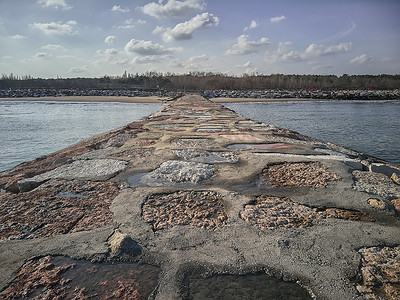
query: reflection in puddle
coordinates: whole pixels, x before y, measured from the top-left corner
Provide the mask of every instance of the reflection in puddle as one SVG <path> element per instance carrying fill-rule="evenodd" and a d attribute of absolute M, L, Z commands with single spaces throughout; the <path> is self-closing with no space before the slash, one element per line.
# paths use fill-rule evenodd
<path fill-rule="evenodd" d="M 85 199 L 89 198 L 89 196 L 77 193 L 65 192 L 61 192 L 57 195 L 63 197 L 73 197 L 78 198 Z"/>
<path fill-rule="evenodd" d="M 236 144 L 228 145 L 227 148 L 232 149 L 257 149 L 264 150 L 279 149 L 283 149 L 292 148 L 292 146 L 286 144 L 280 143 L 269 143 L 267 144 Z"/>
<path fill-rule="evenodd" d="M 0 293 L 0 297 L 3 299 L 29 298 L 27 299 L 148 299 L 158 285 L 158 280 L 160 268 L 155 266 L 135 263 L 94 263 L 84 260 L 75 260 L 64 257 L 55 257 L 47 256 L 39 259 L 28 261 L 19 272 L 14 280 L 7 289 Z"/>
<path fill-rule="evenodd" d="M 296 284 L 291 282 L 286 282 L 282 280 L 271 277 L 263 273 L 258 274 L 238 275 L 217 275 L 207 278 L 189 278 L 188 293 L 187 299 L 219 299 L 217 300 L 225 299 L 230 300 L 255 299 L 282 300 L 280 299 L 291 300 L 299 300 L 312 299 L 308 292 L 303 288 Z"/>

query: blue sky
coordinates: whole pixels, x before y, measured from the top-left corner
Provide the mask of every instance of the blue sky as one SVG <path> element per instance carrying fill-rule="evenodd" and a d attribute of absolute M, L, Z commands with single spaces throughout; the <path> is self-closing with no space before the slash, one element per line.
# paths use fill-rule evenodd
<path fill-rule="evenodd" d="M 240 75 L 244 73 L 275 74 L 392 74 L 400 74 L 400 1 L 396 0 L 245 0 L 119 0 L 0 0 L 0 73 L 48 78 L 63 77 L 97 77 L 105 75 L 122 75 L 125 70 L 130 73 L 143 73 L 147 71 L 182 73 L 193 71 L 220 72 L 232 75 Z"/>

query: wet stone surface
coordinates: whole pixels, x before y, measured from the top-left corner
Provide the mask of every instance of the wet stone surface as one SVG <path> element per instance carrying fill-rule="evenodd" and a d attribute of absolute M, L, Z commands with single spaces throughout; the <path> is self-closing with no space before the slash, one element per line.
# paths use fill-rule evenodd
<path fill-rule="evenodd" d="M 170 228 L 179 225 L 189 225 L 209 230 L 216 230 L 227 224 L 227 216 L 224 210 L 223 201 L 222 197 L 216 192 L 212 191 L 179 191 L 171 194 L 154 194 L 148 197 L 145 202 L 142 209 L 142 216 L 145 221 L 151 223 L 154 231 Z"/>
<path fill-rule="evenodd" d="M 240 215 L 241 218 L 246 221 L 262 230 L 274 230 L 280 228 L 299 228 L 312 226 L 315 221 L 323 219 L 332 218 L 342 219 L 356 221 L 374 221 L 374 219 L 364 215 L 360 212 L 334 208 L 320 210 L 296 203 L 286 198 L 279 197 L 259 196 L 254 202 L 246 205 Z"/>
<path fill-rule="evenodd" d="M 57 179 L 53 179 L 43 184 L 34 190 L 26 193 L 16 194 L 4 193 L 0 194 L 0 239 L 23 239 L 45 237 L 72 232 L 91 230 L 112 223 L 112 215 L 109 209 L 109 206 L 114 198 L 118 195 L 119 189 L 117 183 L 105 182 L 75 181 L 69 181 Z"/>
<path fill-rule="evenodd" d="M 218 300 L 222 299 L 231 300 L 254 299 L 263 299 L 278 300 L 282 299 L 289 300 L 311 300 L 312 298 L 308 292 L 303 288 L 295 283 L 285 281 L 271 277 L 264 273 L 257 274 L 233 275 L 216 275 L 206 278 L 197 277 L 192 276 L 187 279 L 188 283 L 188 290 L 186 299 L 214 299 Z"/>
<path fill-rule="evenodd" d="M 308 162 L 306 163 L 286 163 L 270 165 L 265 168 L 260 176 L 259 183 L 258 183 L 260 187 L 278 187 L 282 186 L 291 187 L 306 187 L 323 188 L 327 186 L 330 181 L 340 180 L 342 178 L 333 172 L 327 170 L 326 166 L 318 162 Z"/>
<path fill-rule="evenodd" d="M 400 299 L 400 246 L 395 247 L 379 247 L 363 248 L 359 250 L 361 257 L 361 263 L 360 270 L 361 282 L 358 283 L 356 287 L 359 292 L 367 299 L 375 299 L 373 300 L 386 299 L 395 300 Z"/>
<path fill-rule="evenodd" d="M 149 265 L 143 265 L 135 263 L 92 263 L 88 261 L 80 260 L 74 260 L 64 257 L 58 257 L 46 256 L 39 259 L 31 260 L 24 264 L 11 284 L 4 290 L 0 294 L 1 299 L 105 299 L 148 299 L 155 289 L 158 283 L 160 268 Z"/>
<path fill-rule="evenodd" d="M 383 174 L 379 173 L 355 170 L 353 172 L 354 180 L 353 189 L 362 192 L 366 192 L 372 194 L 379 195 L 383 197 L 390 198 L 400 198 L 400 186 L 396 185 L 389 177 Z"/>

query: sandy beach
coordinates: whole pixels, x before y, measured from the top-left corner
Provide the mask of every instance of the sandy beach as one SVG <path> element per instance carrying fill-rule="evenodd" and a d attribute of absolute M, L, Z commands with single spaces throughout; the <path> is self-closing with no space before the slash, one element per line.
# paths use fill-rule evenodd
<path fill-rule="evenodd" d="M 10 98 L 0 98 L 0 101 L 49 101 L 72 102 L 112 102 L 133 103 L 158 103 L 165 102 L 171 98 L 165 97 L 150 96 L 148 97 L 137 97 L 115 96 L 67 96 L 65 97 L 32 97 Z"/>

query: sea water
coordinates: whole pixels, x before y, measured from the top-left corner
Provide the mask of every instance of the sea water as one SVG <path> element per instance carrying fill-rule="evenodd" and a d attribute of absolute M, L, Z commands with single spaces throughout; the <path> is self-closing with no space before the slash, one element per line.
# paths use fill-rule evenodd
<path fill-rule="evenodd" d="M 165 104 L 151 103 L 101 103 L 91 102 L 84 103 L 72 102 L 0 101 L 0 171 L 8 169 L 26 161 L 34 159 L 39 156 L 52 153 L 90 137 L 125 125 L 131 122 L 137 121 L 163 108 Z"/>
<path fill-rule="evenodd" d="M 228 103 L 223 105 L 253 120 L 296 131 L 304 135 L 350 148 L 379 158 L 396 165 L 400 166 L 400 100 L 380 101 L 340 101 L 328 100 L 326 101 L 285 101 L 238 103 Z"/>
<path fill-rule="evenodd" d="M 96 103 L 9 101 L 0 101 L 0 171 L 8 169 L 21 163 L 62 149 L 94 135 L 114 129 L 147 116 L 163 108 L 164 104 L 114 103 Z M 224 105 L 253 120 L 275 125 L 280 127 L 297 131 L 302 134 L 328 142 L 334 143 L 366 153 L 400 166 L 400 101 L 278 101 L 272 102 L 230 103 Z"/>

